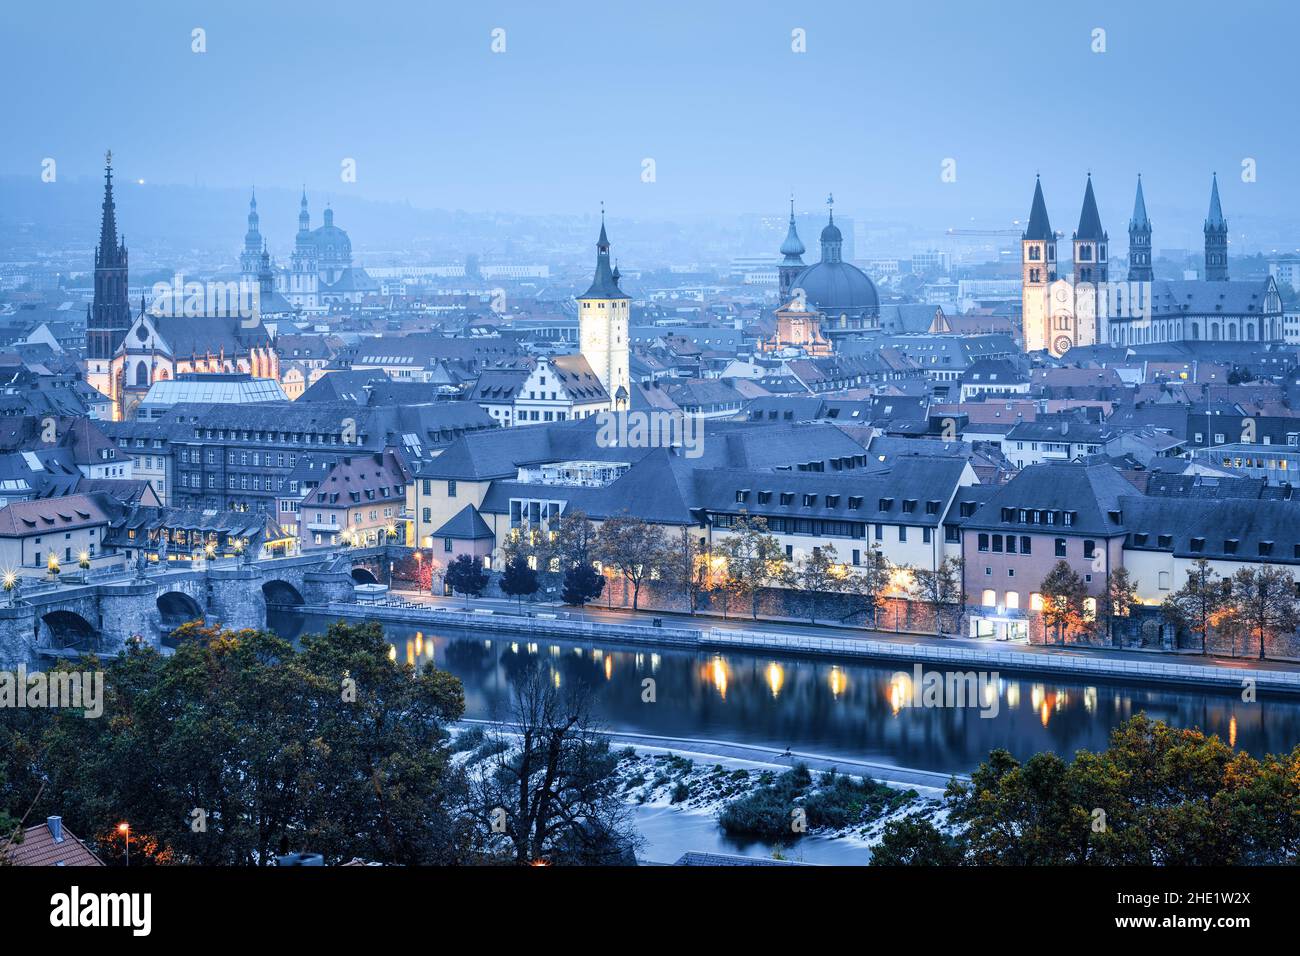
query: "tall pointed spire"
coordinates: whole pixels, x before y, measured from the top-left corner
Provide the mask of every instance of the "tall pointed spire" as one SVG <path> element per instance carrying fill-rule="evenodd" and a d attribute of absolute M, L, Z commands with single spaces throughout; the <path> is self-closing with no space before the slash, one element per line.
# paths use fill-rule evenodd
<path fill-rule="evenodd" d="M 1139 173 L 1133 214 L 1129 224 L 1129 258 L 1128 281 L 1133 282 L 1149 282 L 1153 280 L 1151 236 L 1152 227 L 1146 211 L 1141 175 Z"/>
<path fill-rule="evenodd" d="M 607 236 L 604 215 L 603 202 L 601 208 L 601 228 L 596 246 L 597 256 L 596 269 L 591 286 L 579 299 L 626 299 L 631 298 L 619 289 L 611 267 L 610 249 L 611 245 Z"/>
<path fill-rule="evenodd" d="M 1204 226 L 1205 248 L 1205 280 L 1210 281 L 1224 281 L 1228 280 L 1228 225 L 1222 211 L 1217 183 L 1217 173 L 1212 178 L 1212 186 L 1209 210 Z"/>
<path fill-rule="evenodd" d="M 124 237 L 118 237 L 112 183 L 112 155 L 110 150 L 105 156 L 105 180 L 100 239 L 95 252 L 94 295 L 88 318 L 86 338 L 88 383 L 106 394 L 111 394 L 113 388 L 110 376 L 110 364 L 118 346 L 125 337 L 131 323 L 131 315 L 127 292 L 128 278 L 128 255 Z"/>
<path fill-rule="evenodd" d="M 1130 229 L 1137 228 L 1149 228 L 1150 224 L 1145 205 L 1141 175 L 1139 172 L 1138 177 L 1133 215 L 1130 221 Z"/>
<path fill-rule="evenodd" d="M 1212 174 L 1212 189 L 1207 224 L 1217 226 L 1226 226 L 1222 211 L 1217 181 L 1217 173 Z"/>
<path fill-rule="evenodd" d="M 1036 181 L 1030 216 L 1026 230 L 1022 234 L 1022 240 L 1050 241 L 1055 238 L 1051 226 L 1039 177 L 1036 176 Z"/>
<path fill-rule="evenodd" d="M 112 155 L 110 149 L 105 156 L 105 181 L 104 198 L 102 204 L 102 212 L 100 246 L 101 253 L 116 249 L 118 245 L 112 182 Z"/>
<path fill-rule="evenodd" d="M 1090 175 L 1089 173 L 1087 180 L 1084 198 L 1078 228 L 1074 236 L 1076 240 L 1086 240 L 1101 241 L 1105 236 L 1101 223 Z"/>

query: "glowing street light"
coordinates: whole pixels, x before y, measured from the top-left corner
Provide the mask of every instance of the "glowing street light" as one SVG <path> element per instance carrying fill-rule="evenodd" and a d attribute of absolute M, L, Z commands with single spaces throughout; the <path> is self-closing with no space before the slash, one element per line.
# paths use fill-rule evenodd
<path fill-rule="evenodd" d="M 129 868 L 129 848 L 130 830 L 129 823 L 124 821 L 118 825 L 117 830 L 123 836 L 125 852 L 125 865 Z"/>

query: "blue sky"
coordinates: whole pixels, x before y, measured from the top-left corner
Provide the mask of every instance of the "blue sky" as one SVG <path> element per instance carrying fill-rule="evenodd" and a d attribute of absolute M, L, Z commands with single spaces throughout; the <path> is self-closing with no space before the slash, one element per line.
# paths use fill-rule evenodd
<path fill-rule="evenodd" d="M 95 175 L 110 145 L 123 176 L 153 182 L 309 187 L 314 194 L 406 201 L 427 208 L 579 213 L 601 201 L 629 217 L 779 211 L 793 188 L 803 208 L 818 208 L 830 189 L 845 214 L 993 227 L 1027 215 L 1035 171 L 1041 169 L 1054 227 L 1072 230 L 1089 168 L 1111 234 L 1122 233 L 1140 170 L 1155 225 L 1196 240 L 1212 170 L 1218 170 L 1228 217 L 1289 218 L 1297 206 L 1297 127 L 1290 115 L 1296 6 L 1279 2 L 1100 2 L 1080 4 L 845 2 L 446 3 L 421 0 L 190 3 L 183 0 L 56 3 L 4 5 L 0 35 L 0 81 L 9 92 L 0 145 L 0 175 L 38 175 L 43 157 L 57 158 L 60 176 Z M 207 53 L 190 52 L 194 27 L 206 30 Z M 505 29 L 506 53 L 491 53 L 491 30 Z M 807 53 L 790 50 L 794 28 L 806 30 Z M 339 179 L 343 159 L 356 160 L 357 182 Z M 1240 181 L 1244 158 L 1257 162 L 1257 182 Z M 956 160 L 956 183 L 941 183 L 941 163 Z M 1092 52 L 1094 28 L 1105 29 L 1106 53 Z M 645 158 L 655 160 L 655 183 L 641 182 Z"/>

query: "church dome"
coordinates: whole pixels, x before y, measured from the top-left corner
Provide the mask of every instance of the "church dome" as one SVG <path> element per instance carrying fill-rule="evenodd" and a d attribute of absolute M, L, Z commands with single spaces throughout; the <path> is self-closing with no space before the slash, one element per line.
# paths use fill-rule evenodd
<path fill-rule="evenodd" d="M 842 235 L 840 230 L 832 221 L 821 231 L 820 240 L 822 243 L 833 242 L 842 242 Z"/>
<path fill-rule="evenodd" d="M 795 288 L 803 289 L 807 300 L 826 316 L 833 318 L 846 314 L 852 318 L 879 314 L 879 300 L 876 288 L 868 276 L 852 264 L 841 261 L 822 261 L 805 268 L 793 282 Z M 838 228 L 831 225 L 826 228 L 839 233 Z"/>

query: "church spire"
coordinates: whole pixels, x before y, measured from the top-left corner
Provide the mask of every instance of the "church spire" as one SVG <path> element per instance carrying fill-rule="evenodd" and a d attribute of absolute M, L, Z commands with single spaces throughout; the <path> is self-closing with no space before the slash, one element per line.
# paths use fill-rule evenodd
<path fill-rule="evenodd" d="M 105 179 L 104 198 L 102 204 L 102 212 L 100 246 L 99 255 L 106 255 L 118 248 L 116 223 L 112 181 L 112 155 L 110 149 L 105 156 Z"/>
<path fill-rule="evenodd" d="M 1226 281 L 1228 277 L 1228 225 L 1222 211 L 1217 183 L 1217 173 L 1212 178 L 1212 188 L 1208 215 L 1204 225 L 1205 249 L 1205 279 L 1209 281 Z"/>
<path fill-rule="evenodd" d="M 1043 193 L 1040 178 L 1036 176 L 1036 181 L 1029 221 L 1026 229 L 1022 235 L 1022 240 L 1034 240 L 1042 242 L 1053 241 L 1055 237 L 1051 227 Z"/>
<path fill-rule="evenodd" d="M 1139 173 L 1133 214 L 1129 224 L 1129 260 L 1128 281 L 1133 282 L 1151 282 L 1153 277 L 1151 250 L 1151 241 L 1152 227 L 1146 211 L 1141 175 Z"/>
<path fill-rule="evenodd" d="M 631 298 L 619 289 L 611 267 L 610 253 L 611 245 L 607 235 L 604 217 L 604 210 L 602 202 L 601 217 L 601 228 L 596 246 L 597 260 L 593 281 L 589 289 L 579 298 L 592 299 L 622 299 Z"/>

